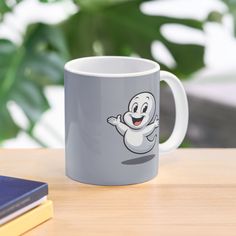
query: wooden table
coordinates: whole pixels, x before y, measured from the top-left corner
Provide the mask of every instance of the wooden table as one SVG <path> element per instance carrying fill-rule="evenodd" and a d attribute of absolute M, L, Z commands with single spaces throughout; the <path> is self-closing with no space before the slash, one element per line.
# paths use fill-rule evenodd
<path fill-rule="evenodd" d="M 153 180 L 143 184 L 117 187 L 103 187 L 81 184 L 68 179 L 64 174 L 64 155 L 63 150 L 49 150 L 35 149 L 31 150 L 0 150 L 0 174 L 45 181 L 49 183 L 50 194 L 49 198 L 53 200 L 55 208 L 55 217 L 26 234 L 30 236 L 49 236 L 92 235 L 101 236 L 105 235 L 114 236 L 137 236 L 141 235 L 148 236 L 161 236 L 165 235 L 186 236 L 201 236 L 205 235 L 224 236 L 236 235 L 236 149 L 182 149 L 160 158 L 160 169 L 159 176 Z"/>

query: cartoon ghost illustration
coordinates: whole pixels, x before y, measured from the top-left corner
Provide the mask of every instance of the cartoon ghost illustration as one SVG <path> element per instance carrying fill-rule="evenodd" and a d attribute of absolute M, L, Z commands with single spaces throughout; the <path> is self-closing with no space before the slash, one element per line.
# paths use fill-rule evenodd
<path fill-rule="evenodd" d="M 159 120 L 156 116 L 153 122 L 151 123 L 154 117 L 155 113 L 155 106 L 156 106 L 154 97 L 151 93 L 147 92 L 143 92 L 134 96 L 130 101 L 128 107 L 128 111 L 124 114 L 123 118 L 124 122 L 122 122 L 120 114 L 115 117 L 113 116 L 109 117 L 107 120 L 108 123 L 116 127 L 117 131 L 123 136 L 124 144 L 130 151 L 134 153 L 141 154 L 149 152 L 155 145 L 157 137 L 156 134 L 152 140 L 147 137 L 152 134 L 159 125 Z"/>

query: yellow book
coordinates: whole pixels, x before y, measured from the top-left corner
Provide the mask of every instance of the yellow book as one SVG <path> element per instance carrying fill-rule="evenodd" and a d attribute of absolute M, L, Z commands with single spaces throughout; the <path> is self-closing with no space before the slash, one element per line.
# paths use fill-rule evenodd
<path fill-rule="evenodd" d="M 48 200 L 43 203 L 37 207 L 16 218 L 9 222 L 1 226 L 0 227 L 0 236 L 18 236 L 33 228 L 47 220 L 53 217 L 53 206 L 52 201 Z"/>

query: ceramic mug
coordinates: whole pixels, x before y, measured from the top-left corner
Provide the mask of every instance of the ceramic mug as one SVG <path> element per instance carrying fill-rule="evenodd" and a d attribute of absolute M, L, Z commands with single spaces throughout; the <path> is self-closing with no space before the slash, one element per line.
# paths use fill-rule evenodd
<path fill-rule="evenodd" d="M 159 154 L 165 153 L 175 149 L 181 144 L 186 133 L 188 121 L 188 105 L 186 95 L 183 86 L 177 77 L 169 72 L 161 71 L 158 63 L 147 59 L 115 56 L 83 57 L 67 62 L 65 66 L 65 141 L 66 175 L 72 179 L 85 183 L 100 185 L 124 185 L 144 182 L 151 179 L 157 175 Z M 176 112 L 176 120 L 172 134 L 166 142 L 159 144 L 159 95 L 160 81 L 165 81 L 170 87 L 174 96 Z"/>

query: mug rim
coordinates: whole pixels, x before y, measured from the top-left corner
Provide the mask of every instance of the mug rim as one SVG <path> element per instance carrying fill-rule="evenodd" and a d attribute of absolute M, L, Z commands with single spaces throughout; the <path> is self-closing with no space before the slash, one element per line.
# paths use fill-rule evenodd
<path fill-rule="evenodd" d="M 152 74 L 156 72 L 160 71 L 160 65 L 156 62 L 149 59 L 136 57 L 122 56 L 90 56 L 88 57 L 83 57 L 74 59 L 69 61 L 65 64 L 64 69 L 65 71 L 73 73 L 79 75 L 94 77 L 108 77 L 112 78 L 131 77 L 136 77 L 148 75 Z M 143 70 L 139 72 L 119 73 L 106 73 L 92 72 L 88 72 L 73 68 L 73 64 L 76 62 L 84 61 L 89 60 L 93 60 L 95 59 L 122 59 L 131 60 L 139 62 L 144 62 L 150 64 L 153 68 L 145 70 Z"/>

